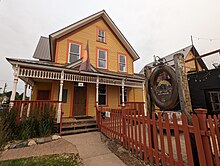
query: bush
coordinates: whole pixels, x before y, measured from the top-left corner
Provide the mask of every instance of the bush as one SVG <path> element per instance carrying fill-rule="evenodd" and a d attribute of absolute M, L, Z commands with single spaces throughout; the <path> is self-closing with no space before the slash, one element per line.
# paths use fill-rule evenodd
<path fill-rule="evenodd" d="M 44 108 L 44 110 L 37 109 L 31 113 L 29 118 L 25 118 L 19 119 L 18 110 L 14 109 L 9 110 L 9 108 L 5 109 L 1 112 L 0 113 L 0 148 L 2 148 L 4 144 L 11 140 L 16 139 L 21 139 L 23 140 L 35 137 L 39 137 L 48 136 L 54 133 L 55 110 L 55 108 L 49 105 Z"/>
<path fill-rule="evenodd" d="M 14 139 L 16 136 L 17 125 L 16 124 L 17 110 L 13 109 L 9 111 L 9 109 L 8 108 L 4 108 L 3 111 L 0 112 L 0 148 L 7 143 L 7 141 Z"/>

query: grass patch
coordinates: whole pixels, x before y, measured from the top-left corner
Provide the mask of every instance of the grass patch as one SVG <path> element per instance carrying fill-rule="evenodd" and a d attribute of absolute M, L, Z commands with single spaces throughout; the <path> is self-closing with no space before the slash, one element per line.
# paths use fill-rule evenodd
<path fill-rule="evenodd" d="M 78 166 L 82 165 L 81 161 L 78 154 L 77 155 L 73 154 L 61 154 L 59 155 L 52 155 L 37 157 L 25 158 L 12 160 L 0 161 L 0 166 Z"/>

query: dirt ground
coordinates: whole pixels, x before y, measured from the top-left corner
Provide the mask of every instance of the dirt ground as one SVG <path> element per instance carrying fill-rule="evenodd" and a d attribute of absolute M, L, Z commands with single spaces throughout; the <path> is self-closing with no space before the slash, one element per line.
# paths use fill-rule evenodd
<path fill-rule="evenodd" d="M 104 142 L 112 152 L 126 164 L 126 165 L 131 166 L 147 166 L 144 162 L 143 160 L 139 159 L 128 151 L 128 150 L 125 149 L 120 145 L 113 141 L 112 141 L 104 135 L 101 133 L 100 132 L 102 142 Z"/>

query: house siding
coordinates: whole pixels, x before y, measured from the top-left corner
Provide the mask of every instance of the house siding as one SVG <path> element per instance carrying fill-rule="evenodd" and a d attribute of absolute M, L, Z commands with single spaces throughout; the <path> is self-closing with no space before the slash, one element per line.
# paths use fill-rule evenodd
<path fill-rule="evenodd" d="M 57 48 L 55 58 L 55 62 L 63 64 L 68 63 L 68 55 L 69 45 L 68 43 L 72 41 L 78 42 L 82 44 L 82 51 L 81 53 L 83 56 L 86 45 L 88 39 L 89 45 L 90 62 L 95 68 L 97 65 L 97 48 L 103 48 L 108 50 L 108 57 L 107 61 L 108 65 L 108 70 L 111 71 L 118 72 L 118 53 L 122 53 L 126 55 L 127 55 L 127 69 L 128 69 L 127 73 L 129 74 L 133 74 L 133 60 L 131 56 L 119 41 L 117 38 L 102 19 L 98 19 L 88 26 L 85 27 L 72 33 L 64 38 L 58 39 L 56 44 Z M 97 28 L 105 29 L 106 33 L 106 43 L 102 43 L 97 41 Z"/>
<path fill-rule="evenodd" d="M 186 63 L 185 62 L 186 72 L 187 72 L 191 70 L 192 72 L 192 70 L 196 70 L 195 61 L 193 60 L 194 61 L 190 61 Z M 185 60 L 185 61 L 191 59 L 195 57 L 192 52 L 191 50 L 186 57 Z M 196 61 L 198 69 L 198 71 L 202 71 L 202 68 L 200 64 L 199 64 L 197 60 Z"/>

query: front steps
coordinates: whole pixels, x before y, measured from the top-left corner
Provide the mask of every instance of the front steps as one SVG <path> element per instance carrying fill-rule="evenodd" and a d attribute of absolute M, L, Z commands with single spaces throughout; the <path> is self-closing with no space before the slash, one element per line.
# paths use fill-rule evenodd
<path fill-rule="evenodd" d="M 65 135 L 81 133 L 85 132 L 96 131 L 98 130 L 95 118 L 90 116 L 76 116 L 73 118 L 63 118 L 62 123 L 62 130 L 61 135 Z"/>

